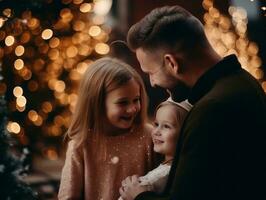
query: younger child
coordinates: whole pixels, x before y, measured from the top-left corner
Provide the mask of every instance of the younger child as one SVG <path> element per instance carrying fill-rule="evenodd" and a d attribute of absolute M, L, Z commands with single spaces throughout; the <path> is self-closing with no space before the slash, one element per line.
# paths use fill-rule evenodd
<path fill-rule="evenodd" d="M 138 178 L 140 185 L 144 186 L 146 191 L 152 191 L 157 193 L 161 193 L 163 191 L 167 181 L 171 166 L 172 161 L 174 157 L 175 152 L 180 130 L 183 122 L 192 105 L 185 101 L 178 103 L 174 102 L 170 97 L 168 100 L 163 102 L 157 107 L 156 112 L 154 124 L 154 128 L 152 132 L 152 136 L 154 145 L 154 151 L 163 155 L 164 155 L 164 162 L 144 176 Z M 124 190 L 124 186 L 125 188 L 131 181 L 133 177 L 129 177 L 122 182 L 122 186 L 120 189 L 120 193 L 123 197 Z M 130 194 L 135 197 L 138 194 Z M 119 200 L 123 200 L 121 196 Z"/>
<path fill-rule="evenodd" d="M 143 81 L 137 72 L 128 65 L 116 59 L 108 58 L 102 58 L 93 63 L 86 71 L 80 84 L 79 95 L 72 121 L 66 135 L 69 140 L 65 163 L 62 171 L 62 175 L 59 192 L 58 196 L 59 200 L 76 199 L 95 200 L 117 200 L 119 196 L 119 189 L 121 182 L 129 174 L 144 174 L 153 168 L 153 161 L 152 140 L 150 136 L 151 126 L 147 125 L 147 99 Z"/>

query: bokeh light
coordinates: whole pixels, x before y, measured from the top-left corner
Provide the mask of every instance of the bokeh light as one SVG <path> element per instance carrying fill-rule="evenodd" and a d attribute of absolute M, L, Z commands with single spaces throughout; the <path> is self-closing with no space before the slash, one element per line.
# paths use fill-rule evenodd
<path fill-rule="evenodd" d="M 10 35 L 6 37 L 5 42 L 6 46 L 12 46 L 14 44 L 15 40 L 14 36 L 13 36 Z"/>
<path fill-rule="evenodd" d="M 50 29 L 46 29 L 44 30 L 43 30 L 41 35 L 44 40 L 46 40 L 50 39 L 53 35 L 53 31 Z"/>
<path fill-rule="evenodd" d="M 101 28 L 98 26 L 91 26 L 89 30 L 89 34 L 93 37 L 98 36 L 101 32 Z"/>
<path fill-rule="evenodd" d="M 16 56 L 22 56 L 24 54 L 25 50 L 23 46 L 22 45 L 19 45 L 15 48 L 15 52 Z"/>
<path fill-rule="evenodd" d="M 15 97 L 19 97 L 23 95 L 23 90 L 20 86 L 16 86 L 13 90 L 13 93 Z"/>
<path fill-rule="evenodd" d="M 98 43 L 97 45 L 96 43 L 95 50 L 96 52 L 101 55 L 105 55 L 105 54 L 109 53 L 110 49 L 110 48 L 107 44 L 103 43 Z"/>
<path fill-rule="evenodd" d="M 21 129 L 20 125 L 16 122 L 9 122 L 7 125 L 7 129 L 10 133 L 19 134 L 19 133 Z"/>
<path fill-rule="evenodd" d="M 21 59 L 17 59 L 16 61 L 15 59 L 14 65 L 15 69 L 20 70 L 24 67 L 24 61 Z"/>
<path fill-rule="evenodd" d="M 91 11 L 92 7 L 90 3 L 84 3 L 80 5 L 80 10 L 82 13 L 86 13 Z"/>

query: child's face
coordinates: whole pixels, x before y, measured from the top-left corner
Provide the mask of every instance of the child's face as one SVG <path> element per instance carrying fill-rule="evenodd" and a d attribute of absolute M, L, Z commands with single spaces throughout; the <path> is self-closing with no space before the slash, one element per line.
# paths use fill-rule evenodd
<path fill-rule="evenodd" d="M 129 82 L 124 85 L 117 88 L 108 93 L 105 100 L 106 112 L 107 120 L 112 129 L 127 129 L 131 127 L 136 116 L 139 112 L 141 108 L 140 101 L 140 87 L 138 83 L 133 79 L 132 78 Z"/>
<path fill-rule="evenodd" d="M 157 110 L 154 124 L 154 128 L 152 132 L 152 136 L 154 145 L 154 151 L 158 153 L 162 154 L 169 158 L 173 158 L 175 152 L 177 141 L 179 137 L 180 125 L 177 120 L 176 113 L 175 115 L 176 109 L 174 105 L 164 105 Z"/>

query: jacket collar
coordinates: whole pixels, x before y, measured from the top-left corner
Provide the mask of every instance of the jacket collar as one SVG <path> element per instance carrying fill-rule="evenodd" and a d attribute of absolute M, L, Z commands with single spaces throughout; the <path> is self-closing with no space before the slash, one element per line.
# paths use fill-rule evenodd
<path fill-rule="evenodd" d="M 204 74 L 201 76 L 191 90 L 188 99 L 189 102 L 194 105 L 197 101 L 201 99 L 206 93 L 210 91 L 210 90 L 218 79 L 219 79 L 241 69 L 241 66 L 237 59 L 238 58 L 234 55 L 230 55 L 225 57 L 220 61 L 212 67 Z"/>

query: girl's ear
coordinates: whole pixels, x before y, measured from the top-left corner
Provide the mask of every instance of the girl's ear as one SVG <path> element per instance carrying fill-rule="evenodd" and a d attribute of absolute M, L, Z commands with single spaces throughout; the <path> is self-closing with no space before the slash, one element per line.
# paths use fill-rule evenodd
<path fill-rule="evenodd" d="M 170 54 L 165 54 L 164 57 L 165 66 L 172 72 L 176 75 L 177 73 L 178 75 L 179 70 L 179 66 L 177 61 L 174 55 Z"/>

